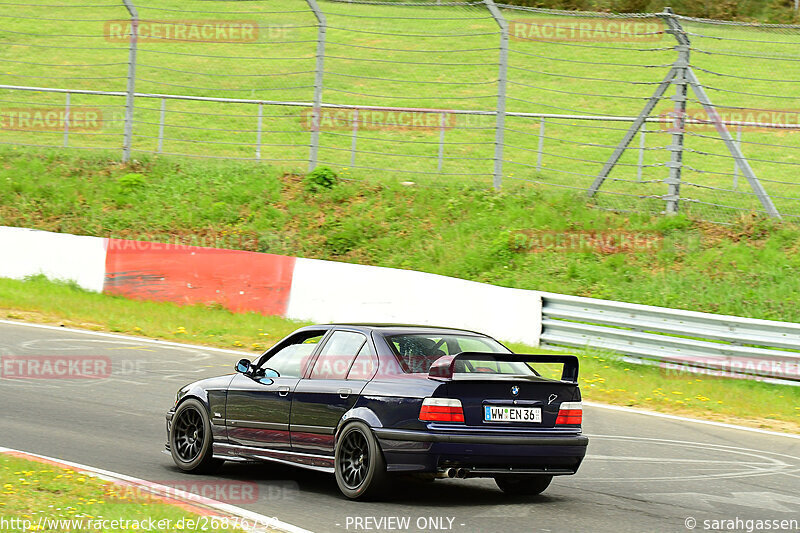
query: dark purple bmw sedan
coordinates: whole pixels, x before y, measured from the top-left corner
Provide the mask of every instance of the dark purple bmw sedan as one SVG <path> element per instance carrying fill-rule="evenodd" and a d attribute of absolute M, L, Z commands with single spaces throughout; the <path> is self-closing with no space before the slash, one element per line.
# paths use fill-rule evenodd
<path fill-rule="evenodd" d="M 424 326 L 363 324 L 335 324 L 304 327 L 283 339 L 253 362 L 243 358 L 236 366 L 237 373 L 198 381 L 182 388 L 167 415 L 167 448 L 177 466 L 186 472 L 210 472 L 226 461 L 273 461 L 335 474 L 341 492 L 353 500 L 378 496 L 394 475 L 411 474 L 429 479 L 493 477 L 501 490 L 511 495 L 530 495 L 544 492 L 554 476 L 575 474 L 585 455 L 588 439 L 581 431 L 582 411 L 576 356 L 515 354 L 493 338 L 471 331 Z"/>

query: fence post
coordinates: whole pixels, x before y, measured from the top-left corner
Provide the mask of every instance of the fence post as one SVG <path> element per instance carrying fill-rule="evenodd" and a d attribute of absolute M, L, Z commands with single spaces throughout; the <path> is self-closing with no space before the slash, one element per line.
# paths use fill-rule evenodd
<path fill-rule="evenodd" d="M 69 135 L 69 127 L 71 107 L 71 95 L 68 91 L 66 94 L 65 107 L 64 128 L 63 147 L 68 147 Z"/>
<path fill-rule="evenodd" d="M 256 150 L 256 159 L 261 160 L 262 131 L 263 117 L 263 103 L 259 103 L 258 106 L 257 129 Z"/>
<path fill-rule="evenodd" d="M 738 179 L 739 165 L 738 161 L 734 161 L 733 184 L 733 189 L 736 190 L 738 189 Z M 742 125 L 739 124 L 737 129 L 736 146 L 741 150 L 742 129 Z"/>
<path fill-rule="evenodd" d="M 679 44 L 674 48 L 678 53 L 678 57 L 674 64 L 674 75 L 672 82 L 676 87 L 676 93 L 672 98 L 674 102 L 672 143 L 669 147 L 671 154 L 669 165 L 669 176 L 665 181 L 668 186 L 668 192 L 665 197 L 667 214 L 674 214 L 678 212 L 679 206 L 682 163 L 684 144 L 684 134 L 686 118 L 686 104 L 688 89 L 687 71 L 689 67 L 690 51 L 690 42 L 685 32 L 675 17 L 671 8 L 664 8 L 664 19 L 669 28 L 668 33 L 673 34 Z"/>
<path fill-rule="evenodd" d="M 718 133 L 741 170 L 742 174 L 748 181 L 755 194 L 768 216 L 779 219 L 781 216 L 771 199 L 755 174 L 748 161 L 743 154 L 728 130 L 693 71 L 687 68 L 688 80 L 698 100 L 703 107 L 707 115 L 711 118 Z"/>
<path fill-rule="evenodd" d="M 545 126 L 546 122 L 544 117 L 541 117 L 540 122 L 539 134 L 538 138 L 537 159 L 536 168 L 537 172 L 541 171 L 543 158 L 543 150 L 545 130 Z"/>
<path fill-rule="evenodd" d="M 446 113 L 442 112 L 440 116 L 440 133 L 439 137 L 438 160 L 438 172 L 442 171 L 443 158 L 444 148 L 445 130 L 446 118 Z"/>
<path fill-rule="evenodd" d="M 623 137 L 588 190 L 587 197 L 594 197 L 609 174 L 670 85 L 676 84 L 676 94 L 671 98 L 675 102 L 673 114 L 673 132 L 671 144 L 667 147 L 671 154 L 671 160 L 667 165 L 669 169 L 669 176 L 662 181 L 669 186 L 668 194 L 661 197 L 666 201 L 666 213 L 675 214 L 679 208 L 682 162 L 686 119 L 685 114 L 688 89 L 691 88 L 739 167 L 765 211 L 770 217 L 781 218 L 771 199 L 761 184 L 727 128 L 694 72 L 689 62 L 690 41 L 680 23 L 679 19 L 669 7 L 657 16 L 663 18 L 668 28 L 665 32 L 673 35 L 679 44 L 674 48 L 679 54 L 663 81 L 659 85 Z"/>
<path fill-rule="evenodd" d="M 127 84 L 123 147 L 123 152 L 122 161 L 127 162 L 130 158 L 132 143 L 133 117 L 134 106 L 135 84 L 136 61 L 138 42 L 138 34 L 139 20 L 137 11 L 131 0 L 122 0 L 131 18 L 131 31 L 129 49 L 129 56 Z"/>
<path fill-rule="evenodd" d="M 326 17 L 315 0 L 306 0 L 308 5 L 313 12 L 318 22 L 318 30 L 315 75 L 313 101 L 311 141 L 309 159 L 309 172 L 313 171 L 317 164 L 319 148 L 319 142 L 323 81 L 326 29 L 327 28 Z"/>
<path fill-rule="evenodd" d="M 158 142 L 157 153 L 161 153 L 163 148 L 164 129 L 165 123 L 165 115 L 166 99 L 161 97 L 160 108 L 159 128 L 158 135 Z"/>
<path fill-rule="evenodd" d="M 496 120 L 496 132 L 494 162 L 494 174 L 493 185 L 496 190 L 500 190 L 502 183 L 504 140 L 504 125 L 505 119 L 508 54 L 509 27 L 507 22 L 493 0 L 483 0 L 500 29 L 501 34 L 500 47 Z"/>
<path fill-rule="evenodd" d="M 644 122 L 641 127 L 640 134 L 640 141 L 638 161 L 637 177 L 637 181 L 642 181 L 643 173 L 644 158 L 646 139 L 646 122 Z"/>
<path fill-rule="evenodd" d="M 355 166 L 356 156 L 357 143 L 358 125 L 359 111 L 356 107 L 352 116 L 352 130 L 351 153 L 350 164 L 351 168 Z"/>

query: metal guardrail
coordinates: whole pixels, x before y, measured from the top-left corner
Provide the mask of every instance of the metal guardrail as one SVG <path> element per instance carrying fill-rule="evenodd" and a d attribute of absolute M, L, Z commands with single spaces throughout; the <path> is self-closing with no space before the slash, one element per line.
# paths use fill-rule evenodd
<path fill-rule="evenodd" d="M 618 352 L 644 363 L 654 363 L 668 369 L 715 375 L 750 378 L 789 380 L 800 384 L 800 324 L 688 311 L 549 293 L 542 293 L 542 327 L 540 342 L 545 345 L 600 348 Z"/>

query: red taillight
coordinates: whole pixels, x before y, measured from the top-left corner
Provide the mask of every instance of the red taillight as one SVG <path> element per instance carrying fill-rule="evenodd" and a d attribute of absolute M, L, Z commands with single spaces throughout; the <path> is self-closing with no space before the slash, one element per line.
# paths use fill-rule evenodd
<path fill-rule="evenodd" d="M 450 422 L 464 422 L 464 418 L 461 400 L 444 398 L 427 398 L 423 401 L 419 416 L 419 420 L 423 421 Z"/>
<path fill-rule="evenodd" d="M 581 402 L 562 402 L 555 424 L 558 425 L 582 425 L 582 406 Z"/>

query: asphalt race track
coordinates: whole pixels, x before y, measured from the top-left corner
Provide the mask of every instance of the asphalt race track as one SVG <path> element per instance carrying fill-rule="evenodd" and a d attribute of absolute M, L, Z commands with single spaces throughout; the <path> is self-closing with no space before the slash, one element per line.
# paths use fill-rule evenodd
<path fill-rule="evenodd" d="M 586 406 L 583 430 L 592 437 L 587 458 L 577 476 L 557 478 L 545 494 L 525 500 L 508 500 L 490 480 L 439 480 L 433 483 L 398 481 L 392 500 L 376 503 L 351 503 L 340 496 L 332 476 L 280 466 L 226 464 L 217 476 L 206 478 L 181 474 L 162 451 L 165 439 L 164 416 L 180 386 L 195 379 L 230 372 L 238 355 L 198 347 L 180 346 L 0 322 L 0 356 L 101 356 L 111 358 L 112 374 L 101 379 L 0 379 L 0 445 L 56 457 L 162 483 L 195 483 L 206 479 L 225 487 L 244 480 L 257 483 L 256 498 L 232 498 L 230 503 L 318 532 L 375 531 L 379 524 L 393 526 L 388 531 L 440 530 L 462 532 L 590 531 L 595 532 L 686 532 L 693 523 L 696 531 L 704 531 L 705 520 L 800 520 L 800 440 Z M 409 528 L 397 529 L 402 520 L 408 520 Z"/>

